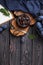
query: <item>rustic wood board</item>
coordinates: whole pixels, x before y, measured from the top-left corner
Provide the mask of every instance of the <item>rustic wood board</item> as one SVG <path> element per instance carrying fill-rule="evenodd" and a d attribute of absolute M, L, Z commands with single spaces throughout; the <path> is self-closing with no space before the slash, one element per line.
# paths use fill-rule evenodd
<path fill-rule="evenodd" d="M 37 35 L 35 40 L 33 40 L 33 56 L 32 61 L 32 65 L 43 65 L 43 39 L 39 36 L 38 35 L 35 31 L 33 27 L 34 32 L 32 33 L 36 35 Z"/>
<path fill-rule="evenodd" d="M 41 38 L 39 37 L 35 38 L 37 39 L 32 40 L 28 38 L 28 35 L 32 33 L 35 34 L 37 33 L 32 31 L 34 30 L 32 29 L 30 29 L 30 33 L 29 31 L 25 36 L 21 37 L 14 37 L 13 35 L 9 34 L 9 29 L 8 31 L 9 28 L 4 31 L 5 32 L 0 33 L 0 65 L 43 65 L 43 42 Z"/>
<path fill-rule="evenodd" d="M 9 33 L 8 29 L 10 28 L 6 29 L 7 30 L 3 31 L 3 33 L 0 33 L 0 65 L 9 65 Z"/>
<path fill-rule="evenodd" d="M 26 35 L 21 38 L 21 65 L 31 65 L 32 61 L 32 39 L 31 41 L 28 37 L 30 33 L 31 34 L 32 33 L 31 28 L 30 30 Z"/>
<path fill-rule="evenodd" d="M 18 37 L 18 38 L 11 35 L 10 36 L 10 65 L 20 65 L 20 37 Z"/>

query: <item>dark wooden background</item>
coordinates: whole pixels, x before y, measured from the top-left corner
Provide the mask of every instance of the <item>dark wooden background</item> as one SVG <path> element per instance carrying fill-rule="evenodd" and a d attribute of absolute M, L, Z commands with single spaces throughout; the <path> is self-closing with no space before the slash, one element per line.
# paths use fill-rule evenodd
<path fill-rule="evenodd" d="M 30 31 L 24 36 L 20 37 L 16 37 L 10 34 L 9 31 L 9 26 L 8 29 L 4 30 L 1 34 L 0 32 L 0 65 L 43 65 L 43 39 L 40 38 L 34 29 L 34 27 L 30 29 Z M 37 37 L 33 40 L 29 39 L 28 36 L 28 35 L 32 33 L 35 34 Z"/>

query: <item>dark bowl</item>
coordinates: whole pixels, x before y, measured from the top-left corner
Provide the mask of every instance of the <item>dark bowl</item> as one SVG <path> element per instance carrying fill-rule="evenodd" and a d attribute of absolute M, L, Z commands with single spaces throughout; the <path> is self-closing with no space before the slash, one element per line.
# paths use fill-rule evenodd
<path fill-rule="evenodd" d="M 30 18 L 25 14 L 21 14 L 23 15 L 18 16 L 16 20 L 16 21 L 18 25 L 19 26 L 25 28 L 23 27 L 28 27 L 30 23 Z"/>

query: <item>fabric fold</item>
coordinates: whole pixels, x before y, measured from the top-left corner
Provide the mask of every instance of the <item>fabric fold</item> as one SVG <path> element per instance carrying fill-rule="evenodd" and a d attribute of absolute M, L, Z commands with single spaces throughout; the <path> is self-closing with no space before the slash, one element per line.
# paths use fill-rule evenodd
<path fill-rule="evenodd" d="M 11 11 L 20 10 L 25 12 L 30 13 L 36 16 L 37 16 L 41 8 L 41 3 L 43 3 L 38 0 L 34 1 L 36 0 L 0 0 L 0 3 L 3 5 Z"/>

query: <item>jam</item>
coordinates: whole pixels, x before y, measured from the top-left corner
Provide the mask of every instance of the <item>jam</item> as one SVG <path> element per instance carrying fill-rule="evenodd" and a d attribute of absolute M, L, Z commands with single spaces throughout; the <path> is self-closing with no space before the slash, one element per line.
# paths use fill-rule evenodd
<path fill-rule="evenodd" d="M 23 27 L 27 27 L 30 23 L 30 18 L 25 14 L 21 14 L 23 15 L 18 16 L 16 21 L 18 25 L 18 26 Z"/>

